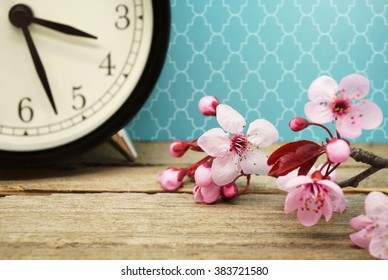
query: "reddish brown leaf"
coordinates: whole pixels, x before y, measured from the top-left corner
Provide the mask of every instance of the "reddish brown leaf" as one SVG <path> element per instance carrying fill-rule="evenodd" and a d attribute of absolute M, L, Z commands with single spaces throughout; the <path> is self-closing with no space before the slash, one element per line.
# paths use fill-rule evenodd
<path fill-rule="evenodd" d="M 269 165 L 273 165 L 270 171 L 269 170 L 269 175 L 274 176 L 283 176 L 296 169 L 300 167 L 299 175 L 305 175 L 311 168 L 314 164 L 318 158 L 324 151 L 324 147 L 314 142 L 305 140 L 298 141 L 289 143 L 282 146 L 271 154 L 267 162 Z"/>
<path fill-rule="evenodd" d="M 317 157 L 313 157 L 310 161 L 306 162 L 302 165 L 300 167 L 298 171 L 298 176 L 303 175 L 307 175 L 308 173 L 314 165 L 317 160 L 319 156 L 319 154 Z"/>
<path fill-rule="evenodd" d="M 301 141 L 291 142 L 284 145 L 283 145 L 273 152 L 269 157 L 267 161 L 268 166 L 269 165 L 273 165 L 274 164 L 282 157 L 286 154 L 291 152 L 295 152 L 297 148 L 304 145 L 309 143 L 317 145 L 319 145 L 314 142 L 306 140 L 299 140 Z"/>

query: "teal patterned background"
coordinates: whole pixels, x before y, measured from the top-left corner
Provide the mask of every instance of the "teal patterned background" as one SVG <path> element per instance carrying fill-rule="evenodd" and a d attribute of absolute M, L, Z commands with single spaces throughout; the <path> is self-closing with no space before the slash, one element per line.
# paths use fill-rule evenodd
<path fill-rule="evenodd" d="M 257 118 L 266 118 L 276 126 L 280 133 L 280 141 L 291 141 L 303 138 L 322 142 L 326 135 L 316 128 L 306 130 L 301 133 L 292 132 L 288 127 L 289 120 L 296 116 L 305 116 L 303 108 L 307 100 L 307 90 L 311 82 L 319 76 L 328 75 L 338 81 L 343 77 L 352 73 L 358 73 L 367 77 L 371 83 L 371 89 L 367 98 L 372 100 L 382 108 L 385 120 L 378 129 L 371 131 L 364 131 L 362 136 L 356 139 L 357 142 L 388 142 L 388 0 L 261 0 L 171 0 L 172 23 L 170 45 L 164 68 L 155 89 L 142 109 L 126 127 L 133 140 L 158 141 L 177 139 L 190 139 L 198 137 L 206 130 L 218 126 L 214 118 L 202 116 L 197 109 L 198 100 L 205 95 L 215 95 L 224 103 L 229 104 L 241 113 L 249 122 Z"/>

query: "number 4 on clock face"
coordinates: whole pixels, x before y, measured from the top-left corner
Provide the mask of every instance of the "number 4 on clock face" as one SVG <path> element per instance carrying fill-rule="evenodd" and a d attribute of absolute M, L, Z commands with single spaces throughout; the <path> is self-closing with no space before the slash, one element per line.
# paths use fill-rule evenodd
<path fill-rule="evenodd" d="M 104 69 L 106 70 L 106 74 L 107 76 L 111 76 L 113 75 L 113 71 L 116 67 L 116 66 L 112 64 L 111 55 L 111 53 L 109 53 L 103 60 L 99 66 L 100 69 Z"/>
<path fill-rule="evenodd" d="M 75 146 L 80 148 L 110 135 L 118 130 L 132 118 L 149 95 L 157 79 L 162 67 L 168 44 L 170 17 L 168 0 L 86 0 L 80 1 L 72 0 L 64 2 L 59 0 L 26 0 L 16 5 L 8 1 L 0 1 L 0 32 L 3 50 L 0 54 L 0 91 L 2 95 L 0 105 L 0 157 L 14 154 L 21 155 L 51 153 Z"/>

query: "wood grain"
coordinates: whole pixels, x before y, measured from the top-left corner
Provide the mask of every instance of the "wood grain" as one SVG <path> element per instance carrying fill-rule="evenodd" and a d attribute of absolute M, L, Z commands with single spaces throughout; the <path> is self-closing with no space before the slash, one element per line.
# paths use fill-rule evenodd
<path fill-rule="evenodd" d="M 156 180 L 156 174 L 171 165 L 184 165 L 199 158 L 199 154 L 193 153 L 179 160 L 170 158 L 166 153 L 168 143 L 137 143 L 140 159 L 135 163 L 128 163 L 108 146 L 104 145 L 91 152 L 73 159 L 50 166 L 26 169 L 0 168 L 0 259 L 371 259 L 367 251 L 355 247 L 347 236 L 354 231 L 348 226 L 349 219 L 363 212 L 365 193 L 375 189 L 388 192 L 387 170 L 383 170 L 363 182 L 359 189 L 345 189 L 349 206 L 343 214 L 335 214 L 329 224 L 322 220 L 313 228 L 304 228 L 296 219 L 295 214 L 285 215 L 283 211 L 285 193 L 277 189 L 274 178 L 254 176 L 249 193 L 229 202 L 223 202 L 212 205 L 202 205 L 194 203 L 191 193 L 193 182 L 187 181 L 179 193 L 167 193 L 162 191 Z M 340 176 L 349 176 L 366 168 L 362 164 L 351 162 L 340 169 Z M 387 145 L 368 145 L 367 149 L 387 158 Z"/>

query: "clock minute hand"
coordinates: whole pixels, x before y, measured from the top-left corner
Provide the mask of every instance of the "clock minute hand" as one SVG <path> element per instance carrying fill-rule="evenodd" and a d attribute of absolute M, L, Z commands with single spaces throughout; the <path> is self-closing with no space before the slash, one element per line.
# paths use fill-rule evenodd
<path fill-rule="evenodd" d="M 23 27 L 25 28 L 22 28 L 30 53 L 36 70 L 47 96 L 54 111 L 57 115 L 57 111 L 56 107 L 48 80 L 45 70 L 38 53 L 31 36 L 29 31 L 27 27 Z"/>
<path fill-rule="evenodd" d="M 56 115 L 57 111 L 51 90 L 44 67 L 42 63 L 34 43 L 30 33 L 28 27 L 31 22 L 32 12 L 27 6 L 23 5 L 16 5 L 11 8 L 9 14 L 9 18 L 12 24 L 19 28 L 21 28 L 29 49 L 36 71 L 45 91 L 48 98 Z"/>
<path fill-rule="evenodd" d="M 40 25 L 53 30 L 61 32 L 66 34 L 71 35 L 89 38 L 96 39 L 98 38 L 95 36 L 78 29 L 71 26 L 59 23 L 46 20 L 34 17 L 32 19 L 33 24 L 34 23 Z"/>

